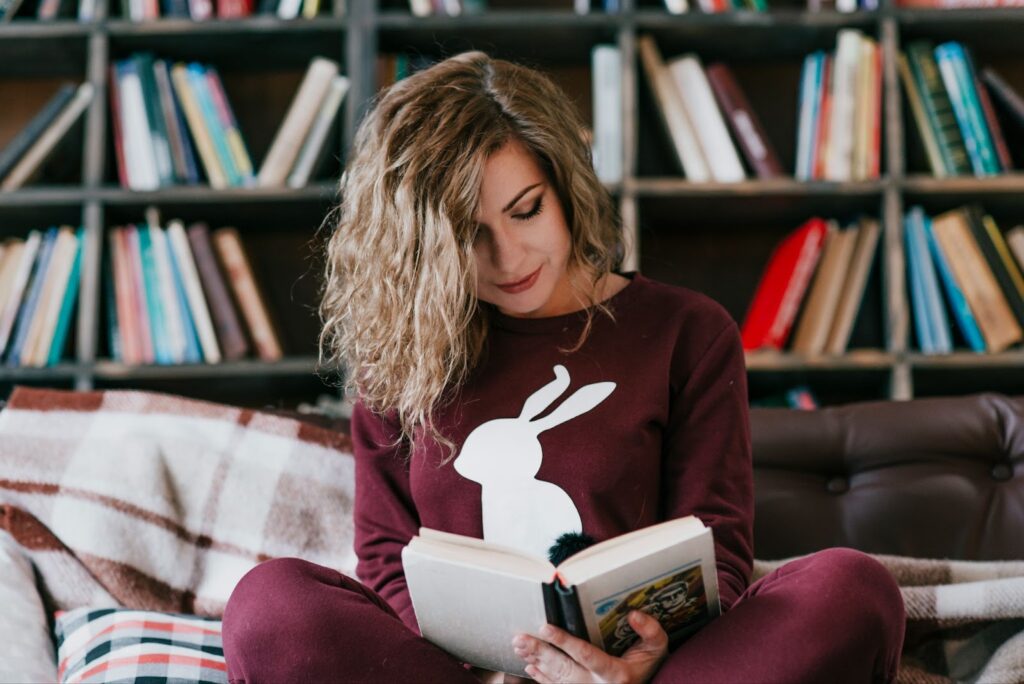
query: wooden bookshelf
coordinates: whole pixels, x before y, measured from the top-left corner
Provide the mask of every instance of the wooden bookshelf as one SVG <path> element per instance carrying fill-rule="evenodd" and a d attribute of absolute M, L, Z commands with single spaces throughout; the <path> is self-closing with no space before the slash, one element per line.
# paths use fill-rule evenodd
<path fill-rule="evenodd" d="M 86 24 L 68 20 L 44 23 L 20 18 L 0 26 L 0 100 L 16 104 L 0 113 L 0 146 L 20 128 L 63 79 L 90 80 L 96 89 L 94 101 L 33 186 L 0 195 L 0 225 L 5 236 L 64 221 L 84 225 L 88 234 L 72 360 L 44 370 L 0 368 L 0 393 L 17 383 L 83 388 L 139 387 L 256 405 L 290 405 L 332 391 L 330 370 L 316 368 L 315 308 L 324 233 L 318 229 L 336 199 L 336 183 L 358 122 L 377 90 L 377 55 L 398 51 L 440 57 L 475 48 L 547 70 L 592 122 L 590 54 L 594 44 L 615 43 L 623 51 L 624 178 L 609 187 L 623 217 L 629 248 L 626 265 L 659 279 L 705 291 L 741 321 L 768 255 L 781 237 L 814 214 L 845 221 L 863 213 L 879 217 L 884 228 L 858 348 L 838 357 L 756 353 L 747 356 L 752 399 L 806 383 L 825 403 L 874 398 L 895 399 L 996 389 L 1018 393 L 1024 385 L 1024 352 L 922 356 L 912 346 L 901 227 L 904 209 L 918 203 L 933 213 L 978 200 L 1002 222 L 1024 222 L 1024 172 L 989 178 L 930 178 L 893 60 L 901 45 L 919 38 L 962 40 L 973 48 L 978 66 L 992 63 L 1018 87 L 1024 86 L 1024 9 L 933 11 L 905 10 L 886 3 L 876 12 L 810 13 L 796 0 L 771 1 L 772 12 L 669 16 L 659 0 L 622 0 L 622 13 L 574 15 L 570 0 L 491 0 L 488 13 L 458 17 L 413 18 L 405 0 L 351 0 L 326 3 L 317 18 L 282 21 L 265 15 L 238 20 L 130 22 L 120 16 L 120 4 L 101 0 L 97 19 Z M 797 86 L 803 56 L 816 49 L 834 50 L 837 30 L 854 27 L 877 39 L 884 52 L 882 178 L 850 183 L 749 180 L 738 184 L 692 183 L 682 177 L 636 57 L 638 36 L 650 33 L 667 57 L 690 51 L 729 63 L 762 121 L 788 173 L 793 173 L 797 119 Z M 111 62 L 143 48 L 163 57 L 211 62 L 219 68 L 255 165 L 259 165 L 311 57 L 322 55 L 338 60 L 351 82 L 332 142 L 335 153 L 309 187 L 296 190 L 179 187 L 136 193 L 117 185 L 106 83 Z M 262 256 L 290 255 L 278 269 L 256 268 L 287 336 L 287 358 L 271 364 L 252 360 L 216 365 L 129 367 L 109 361 L 99 271 L 108 227 L 141 220 L 147 206 L 156 206 L 163 217 L 237 226 L 260 262 Z"/>

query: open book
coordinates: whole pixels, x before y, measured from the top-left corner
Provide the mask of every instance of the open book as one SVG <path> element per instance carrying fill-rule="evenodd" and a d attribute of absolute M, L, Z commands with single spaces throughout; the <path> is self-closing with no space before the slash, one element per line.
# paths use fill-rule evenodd
<path fill-rule="evenodd" d="M 558 566 L 520 551 L 469 537 L 423 528 L 403 550 L 402 559 L 415 613 L 423 636 L 465 662 L 486 668 L 525 676 L 525 662 L 515 654 L 511 642 L 516 633 L 535 634 L 545 622 L 556 625 L 618 657 L 638 638 L 626 620 L 630 610 L 639 609 L 657 617 L 673 644 L 721 613 L 711 530 L 693 515 L 661 523 L 601 542 L 566 559 Z"/>

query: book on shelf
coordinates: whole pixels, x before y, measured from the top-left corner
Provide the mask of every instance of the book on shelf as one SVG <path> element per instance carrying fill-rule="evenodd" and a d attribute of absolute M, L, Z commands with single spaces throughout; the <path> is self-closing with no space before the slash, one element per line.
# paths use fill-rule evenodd
<path fill-rule="evenodd" d="M 782 349 L 786 344 L 795 319 L 821 255 L 829 228 L 826 220 L 817 217 L 810 219 L 797 229 L 786 236 L 773 251 L 762 274 L 741 327 L 742 347 L 748 351 L 766 348 Z"/>
<path fill-rule="evenodd" d="M 269 16 L 284 20 L 289 20 L 301 18 L 310 19 L 320 15 L 325 6 L 320 0 L 261 0 L 258 5 L 252 0 L 219 0 L 215 3 L 211 0 L 164 0 L 160 3 L 155 0 L 121 0 L 120 7 L 121 17 L 133 22 L 143 22 L 157 20 L 163 18 L 202 21 L 218 18 L 223 19 L 238 19 L 256 15 Z M 340 13 L 345 14 L 345 1 L 340 4 Z"/>
<path fill-rule="evenodd" d="M 622 121 L 622 54 L 618 46 L 602 44 L 594 46 L 591 51 L 593 131 L 593 161 L 597 177 L 604 183 L 620 183 L 623 176 L 623 161 L 624 147 Z"/>
<path fill-rule="evenodd" d="M 19 140 L 20 136 L 10 143 L 16 146 L 9 156 L 5 154 L 5 163 L 10 163 L 11 167 L 0 179 L 0 191 L 12 191 L 30 182 L 41 170 L 45 162 L 91 102 L 94 92 L 94 87 L 89 81 L 76 86 L 70 98 L 65 99 L 62 89 L 58 94 L 62 103 L 51 118 L 53 111 L 49 105 L 29 124 L 31 130 L 24 130 L 25 137 Z M 43 114 L 47 116 L 48 122 L 42 119 Z M 58 101 L 54 98 L 50 104 Z"/>
<path fill-rule="evenodd" d="M 347 88 L 347 80 L 339 85 L 338 78 L 345 79 L 339 73 L 339 63 L 324 57 L 314 57 L 308 66 L 302 81 L 259 169 L 255 183 L 263 188 L 284 186 L 295 165 L 305 140 L 311 133 L 319 113 L 326 104 L 330 106 L 329 93 L 341 87 Z"/>
<path fill-rule="evenodd" d="M 859 230 L 856 224 L 842 230 L 837 221 L 829 221 L 821 258 L 816 269 L 797 323 L 794 329 L 791 351 L 809 355 L 821 354 L 824 350 L 846 277 Z"/>
<path fill-rule="evenodd" d="M 40 367 L 57 364 L 64 350 L 73 309 L 77 302 L 83 230 L 65 226 L 54 226 L 45 231 L 34 230 L 25 238 L 10 238 L 0 245 L 0 351 L 7 366 Z"/>
<path fill-rule="evenodd" d="M 990 67 L 985 67 L 981 73 L 981 79 L 991 90 L 992 94 L 1008 113 L 1019 128 L 1024 128 L 1024 97 L 1010 86 L 998 72 Z"/>
<path fill-rule="evenodd" d="M 449 16 L 460 16 L 466 14 L 478 14 L 488 10 L 488 0 L 409 0 L 410 11 L 414 16 L 423 17 L 436 15 Z"/>
<path fill-rule="evenodd" d="M 914 9 L 987 9 L 1017 7 L 1024 7 L 1024 0 L 896 0 L 896 5 L 903 8 Z"/>
<path fill-rule="evenodd" d="M 514 653 L 511 642 L 516 633 L 532 633 L 545 623 L 554 624 L 618 657 L 638 639 L 626 620 L 630 611 L 639 610 L 658 618 L 673 644 L 721 614 L 711 529 L 693 515 L 657 524 L 600 542 L 555 565 L 514 548 L 505 547 L 474 538 L 423 528 L 401 552 L 404 570 L 422 636 L 464 661 L 488 669 L 524 675 L 525 662 Z"/>
<path fill-rule="evenodd" d="M 919 347 L 924 354 L 943 354 L 952 352 L 953 344 L 951 330 L 940 292 L 937 272 L 928 243 L 925 224 L 929 219 L 924 214 L 920 207 L 914 207 L 904 218 L 904 233 L 907 255 L 907 274 L 914 325 Z"/>
<path fill-rule="evenodd" d="M 881 154 L 882 52 L 878 42 L 855 29 L 840 29 L 837 34 L 837 45 L 834 55 L 820 50 L 806 56 L 803 63 L 798 98 L 798 123 L 795 177 L 799 180 L 858 181 L 879 178 Z"/>
<path fill-rule="evenodd" d="M 240 359 L 249 352 L 251 339 L 261 360 L 278 361 L 284 355 L 277 332 L 270 324 L 271 317 L 235 228 L 222 228 L 212 231 L 203 222 L 186 227 L 181 220 L 170 220 L 165 228 L 160 223 L 158 214 L 150 209 L 144 223 L 113 227 L 107 232 L 109 259 L 103 270 L 110 283 L 104 286 L 111 358 L 129 365 L 150 364 L 214 363 Z"/>
<path fill-rule="evenodd" d="M 738 142 L 745 157 L 759 178 L 772 178 L 784 176 L 785 174 L 778 156 L 758 116 L 749 103 L 729 66 L 719 61 L 707 66 L 706 73 L 717 102 L 727 121 L 734 137 Z"/>
<path fill-rule="evenodd" d="M 36 114 L 15 136 L 0 152 L 0 179 L 4 178 L 38 138 L 47 130 L 74 96 L 76 91 L 76 84 L 65 81 Z"/>
<path fill-rule="evenodd" d="M 1014 92 L 990 68 L 978 73 L 968 49 L 960 43 L 951 41 L 935 46 L 927 41 L 916 41 L 907 46 L 906 54 L 900 56 L 900 72 L 911 108 L 915 125 L 925 151 L 932 174 L 937 177 L 968 175 L 981 177 L 1011 171 L 1014 164 L 997 112 L 996 103 L 1007 107 L 1012 112 Z"/>
<path fill-rule="evenodd" d="M 838 301 L 825 345 L 824 350 L 827 354 L 838 355 L 844 353 L 849 347 L 854 326 L 867 295 L 868 284 L 873 266 L 877 260 L 878 246 L 881 230 L 879 220 L 871 218 L 861 218 L 857 225 L 855 242 Z"/>

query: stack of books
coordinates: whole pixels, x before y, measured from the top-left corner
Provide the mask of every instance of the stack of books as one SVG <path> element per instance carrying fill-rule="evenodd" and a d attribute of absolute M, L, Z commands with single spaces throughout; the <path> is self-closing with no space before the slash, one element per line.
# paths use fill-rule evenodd
<path fill-rule="evenodd" d="M 26 239 L 12 238 L 0 244 L 0 351 L 7 366 L 42 367 L 56 364 L 63 355 L 79 290 L 83 229 L 63 226 L 31 231 Z"/>
<path fill-rule="evenodd" d="M 1024 126 L 1024 101 L 994 70 L 986 69 L 980 74 L 975 70 L 969 51 L 960 43 L 948 42 L 935 46 L 925 40 L 909 44 L 905 53 L 900 55 L 900 73 L 933 176 L 940 177 L 967 175 L 986 176 L 1007 172 L 1014 166 L 991 96 L 983 83 L 988 85 L 995 100 L 1003 104 L 1011 116 Z"/>
<path fill-rule="evenodd" d="M 742 11 L 765 12 L 769 10 L 767 0 L 697 0 L 697 6 L 702 13 L 722 13 L 736 11 Z M 665 9 L 671 14 L 676 15 L 687 14 L 690 10 L 689 0 L 664 0 Z"/>
<path fill-rule="evenodd" d="M 953 352 L 955 331 L 959 331 L 963 341 L 973 352 L 999 352 L 1024 340 L 1024 278 L 1020 269 L 1024 261 L 1024 226 L 1017 226 L 1004 235 L 993 218 L 976 205 L 969 205 L 930 218 L 921 207 L 914 207 L 906 214 L 904 228 L 907 256 L 907 277 L 915 332 L 919 348 L 924 354 L 943 354 Z M 950 323 L 951 319 L 957 321 L 955 330 Z"/>
<path fill-rule="evenodd" d="M 662 119 L 685 176 L 693 182 L 739 182 L 748 176 L 736 147 L 741 150 L 747 163 L 757 177 L 770 178 L 784 175 L 779 158 L 767 137 L 761 123 L 727 64 L 715 63 L 705 68 L 696 54 L 685 54 L 665 62 L 653 37 L 647 35 L 639 37 L 638 46 L 642 65 Z"/>
<path fill-rule="evenodd" d="M 180 220 L 170 221 L 166 228 L 159 225 L 152 211 L 145 224 L 114 227 L 108 233 L 108 257 L 104 263 L 104 284 L 111 357 L 128 365 L 153 364 L 215 363 L 245 358 L 253 348 L 260 360 L 275 361 L 284 357 L 281 342 L 237 230 L 231 226 L 210 231 L 205 223 L 194 223 L 186 228 Z"/>
<path fill-rule="evenodd" d="M 91 21 L 95 10 L 95 0 L 82 0 L 76 11 L 74 0 L 40 0 L 34 3 L 24 4 L 22 0 L 2 0 L 0 4 L 0 22 L 10 22 L 21 12 L 19 19 L 34 19 L 40 21 L 51 21 L 77 17 L 79 21 Z"/>
<path fill-rule="evenodd" d="M 313 58 L 258 174 L 254 167 L 219 73 L 214 66 L 197 63 L 173 63 L 143 51 L 111 64 L 110 100 L 118 174 L 121 186 L 140 191 L 180 184 L 198 184 L 204 176 L 213 188 L 275 186 L 303 187 L 322 160 L 327 137 L 350 82 L 338 72 L 338 62 L 320 57 Z"/>
<path fill-rule="evenodd" d="M 39 172 L 48 158 L 72 126 L 80 117 L 92 100 L 94 89 L 91 83 L 76 84 L 64 83 L 45 105 L 15 137 L 0 152 L 0 191 L 14 190 L 30 182 Z"/>
<path fill-rule="evenodd" d="M 817 51 L 807 56 L 803 62 L 798 107 L 798 127 L 795 177 L 799 180 L 855 181 L 879 178 L 880 174 L 882 78 L 882 50 L 875 40 L 854 29 L 843 29 L 837 32 L 837 47 L 833 54 Z"/>
<path fill-rule="evenodd" d="M 763 273 L 741 328 L 744 349 L 750 351 L 766 348 L 780 350 L 787 348 L 796 353 L 807 355 L 837 355 L 846 353 L 854 326 L 863 303 L 876 256 L 880 233 L 879 222 L 872 218 L 862 218 L 842 229 L 837 221 L 814 217 L 788 235 L 774 250 Z"/>

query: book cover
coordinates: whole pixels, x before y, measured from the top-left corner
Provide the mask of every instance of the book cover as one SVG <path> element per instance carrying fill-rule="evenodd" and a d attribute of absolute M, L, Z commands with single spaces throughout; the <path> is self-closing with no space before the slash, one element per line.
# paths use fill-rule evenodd
<path fill-rule="evenodd" d="M 740 182 L 746 177 L 736 149 L 733 143 L 699 58 L 694 54 L 687 54 L 667 61 L 667 68 L 681 97 L 685 109 L 714 180 L 718 182 Z"/>
<path fill-rule="evenodd" d="M 210 238 L 208 225 L 196 222 L 188 227 L 187 234 L 203 289 L 208 299 L 210 310 L 223 356 L 227 360 L 236 360 L 244 357 L 249 351 L 249 343 L 245 335 L 239 315 L 232 300 L 225 278 L 220 269 Z"/>
<path fill-rule="evenodd" d="M 849 344 L 855 321 L 862 307 L 872 266 L 875 260 L 881 229 L 879 222 L 875 219 L 862 219 L 859 223 L 856 241 L 847 274 L 841 289 L 841 295 L 837 305 L 834 319 L 824 349 L 826 353 L 838 355 L 845 352 Z"/>
<path fill-rule="evenodd" d="M 972 168 L 960 127 L 934 57 L 932 44 L 926 41 L 917 41 L 908 45 L 906 53 L 910 68 L 921 94 L 926 113 L 939 145 L 947 175 L 952 176 L 969 175 Z"/>
<path fill-rule="evenodd" d="M 478 539 L 423 528 L 402 551 L 402 562 L 422 636 L 466 662 L 490 669 L 525 676 L 525 662 L 515 655 L 511 642 L 516 633 L 533 632 L 546 622 L 557 625 L 611 654 L 621 656 L 638 638 L 625 618 L 635 608 L 658 618 L 674 645 L 721 614 L 711 529 L 691 515 L 608 539 L 570 557 L 556 567 L 546 559 Z"/>
<path fill-rule="evenodd" d="M 64 107 L 50 125 L 33 143 L 11 170 L 0 185 L 0 190 L 8 191 L 16 189 L 30 180 L 54 150 L 59 142 L 84 111 L 92 99 L 94 87 L 91 83 L 85 82 L 78 86 L 73 97 Z"/>
<path fill-rule="evenodd" d="M 1015 316 L 1018 323 L 1024 324 L 1024 299 L 1005 263 L 1000 255 L 997 245 L 993 240 L 992 234 L 985 226 L 984 213 L 978 205 L 972 205 L 963 209 L 971 232 L 987 265 Z M 995 232 L 998 236 L 998 227 Z"/>
<path fill-rule="evenodd" d="M 967 216 L 963 210 L 953 210 L 935 217 L 932 223 L 933 231 L 958 285 L 963 292 L 984 338 L 987 351 L 997 353 L 1020 341 L 1024 334 L 971 233 Z"/>
<path fill-rule="evenodd" d="M 922 227 L 937 271 L 943 284 L 946 297 L 958 326 L 969 347 L 974 351 L 980 353 L 985 352 L 985 342 L 977 322 L 963 293 L 956 280 L 940 245 L 935 236 L 931 218 L 923 214 L 922 221 Z"/>
<path fill-rule="evenodd" d="M 814 217 L 785 237 L 772 253 L 764 270 L 741 328 L 744 350 L 754 350 L 762 347 L 783 348 L 821 254 L 828 226 L 822 218 Z"/>
<path fill-rule="evenodd" d="M 215 230 L 211 235 L 213 245 L 227 276 L 228 282 L 246 322 L 260 359 L 266 361 L 275 361 L 284 357 L 280 341 L 271 322 L 266 302 L 257 286 L 250 260 L 243 249 L 238 231 L 233 228 L 227 227 Z"/>
<path fill-rule="evenodd" d="M 42 233 L 38 231 L 31 231 L 23 244 L 18 247 L 19 255 L 19 260 L 13 274 L 6 300 L 3 304 L 3 309 L 0 315 L 0 355 L 5 353 L 9 345 L 14 324 L 23 299 L 42 240 Z"/>
<path fill-rule="evenodd" d="M 638 37 L 637 45 L 642 66 L 656 102 L 656 108 L 672 143 L 684 175 L 689 180 L 695 182 L 706 182 L 711 180 L 711 173 L 680 95 L 668 71 L 654 38 L 648 35 Z"/>
<path fill-rule="evenodd" d="M 802 315 L 793 335 L 792 352 L 813 355 L 823 352 L 836 310 L 837 305 L 850 263 L 859 228 L 854 226 L 841 230 L 835 222 L 830 222 L 821 257 L 808 292 Z"/>
<path fill-rule="evenodd" d="M 32 271 L 31 279 L 26 291 L 24 300 L 18 313 L 14 330 L 7 353 L 6 365 L 11 366 L 21 365 L 21 357 L 30 329 L 39 307 L 39 303 L 56 241 L 58 230 L 55 226 L 46 231 L 39 249 L 39 253 Z"/>
<path fill-rule="evenodd" d="M 70 82 L 63 84 L 37 113 L 0 152 L 0 179 L 4 178 L 32 145 L 54 121 L 67 104 L 73 98 L 76 91 L 76 85 Z"/>
<path fill-rule="evenodd" d="M 338 62 L 322 57 L 315 57 L 310 63 L 302 81 L 276 134 L 258 173 L 258 185 L 263 187 L 284 186 L 288 174 L 292 168 L 302 143 L 310 129 L 330 86 L 331 81 L 339 72 Z"/>
<path fill-rule="evenodd" d="M 65 348 L 71 325 L 72 315 L 78 298 L 81 276 L 81 265 L 85 230 L 80 227 L 77 232 L 72 267 L 68 277 L 51 344 L 46 352 L 45 365 L 52 366 L 58 363 Z M 107 286 L 112 287 L 112 282 L 108 282 Z"/>
<path fill-rule="evenodd" d="M 973 89 L 973 80 L 966 70 L 962 48 L 959 44 L 952 42 L 937 45 L 934 52 L 936 62 L 964 140 L 973 171 L 976 176 L 992 175 L 998 171 L 994 150 Z"/>
<path fill-rule="evenodd" d="M 784 172 L 778 156 L 768 137 L 759 117 L 750 105 L 732 71 L 726 64 L 718 62 L 708 66 L 706 70 L 708 80 L 713 90 L 718 103 L 725 115 L 735 138 L 739 141 L 744 156 L 759 178 L 774 178 L 783 176 Z"/>

